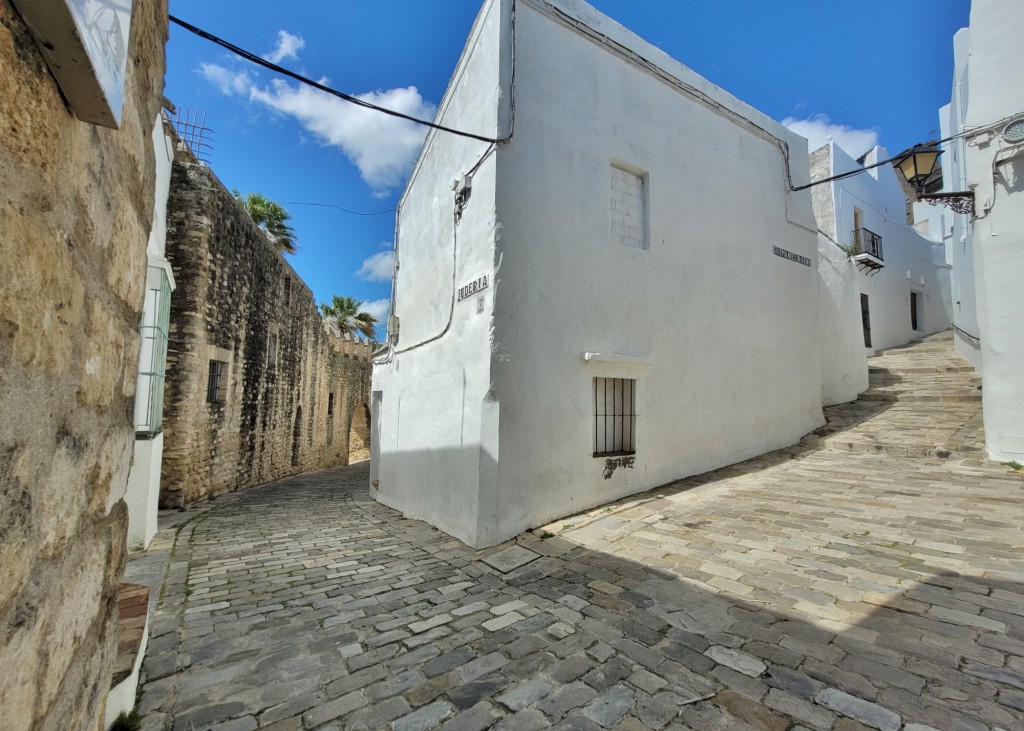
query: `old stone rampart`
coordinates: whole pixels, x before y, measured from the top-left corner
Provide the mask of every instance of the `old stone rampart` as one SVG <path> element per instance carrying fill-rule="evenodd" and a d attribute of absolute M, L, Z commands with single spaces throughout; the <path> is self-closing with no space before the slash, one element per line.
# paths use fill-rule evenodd
<path fill-rule="evenodd" d="M 294 474 L 347 464 L 350 459 L 349 431 L 356 433 L 356 459 L 362 458 L 366 407 L 369 398 L 372 344 L 333 336 L 319 313 L 310 290 L 209 168 L 195 162 L 185 151 L 174 162 L 168 206 L 167 254 L 178 286 L 172 302 L 164 417 L 165 441 L 160 500 L 162 507 L 179 507 Z M 221 372 L 216 389 L 211 389 L 212 373 Z"/>
<path fill-rule="evenodd" d="M 117 647 L 117 588 L 124 569 L 127 511 L 123 499 L 135 435 L 131 416 L 140 341 L 138 334 L 154 205 L 155 162 L 151 135 L 162 97 L 167 16 L 166 1 L 135 2 L 129 40 L 125 98 L 120 129 L 102 128 L 80 121 L 69 110 L 26 25 L 9 0 L 0 0 L 0 725 L 5 731 L 95 729 L 101 725 Z"/>

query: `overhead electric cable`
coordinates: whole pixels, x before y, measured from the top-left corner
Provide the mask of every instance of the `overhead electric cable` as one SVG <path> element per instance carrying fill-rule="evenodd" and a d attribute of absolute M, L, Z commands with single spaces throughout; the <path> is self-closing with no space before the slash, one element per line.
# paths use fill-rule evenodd
<path fill-rule="evenodd" d="M 802 185 L 789 188 L 794 192 L 799 191 L 822 184 L 836 181 L 855 176 L 867 171 L 898 160 L 905 156 L 910 150 L 905 151 L 887 159 L 849 171 Z M 939 140 L 922 143 L 914 147 L 929 145 L 937 147 L 952 140 L 971 136 L 975 133 L 977 128 L 968 131 L 964 131 Z"/>
<path fill-rule="evenodd" d="M 200 37 L 212 42 L 253 63 L 291 78 L 348 102 L 360 106 L 437 130 L 489 143 L 507 142 L 509 138 L 493 138 L 444 126 L 431 121 L 418 118 L 395 110 L 382 107 L 337 90 L 284 68 L 197 27 L 169 14 L 169 20 L 174 23 Z"/>
<path fill-rule="evenodd" d="M 282 203 L 289 205 L 302 205 L 324 207 L 332 207 L 349 214 L 360 216 L 371 216 L 382 215 L 394 212 L 396 208 L 392 208 L 375 212 L 361 212 L 352 210 L 333 204 L 311 202 L 285 201 Z"/>

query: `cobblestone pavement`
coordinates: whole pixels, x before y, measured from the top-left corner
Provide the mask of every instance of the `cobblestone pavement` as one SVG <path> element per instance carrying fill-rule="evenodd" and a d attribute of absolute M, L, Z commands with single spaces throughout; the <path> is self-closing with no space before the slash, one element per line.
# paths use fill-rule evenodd
<path fill-rule="evenodd" d="M 156 548 L 130 563 L 129 574 L 152 577 L 167 569 L 152 625 L 140 704 L 144 729 L 511 729 L 783 729 L 891 730 L 1024 728 L 1024 476 L 999 464 L 801 447 L 787 449 L 605 506 L 520 536 L 507 544 L 478 552 L 418 521 L 407 520 L 368 497 L 366 465 L 304 475 L 225 497 L 199 510 L 167 514 Z"/>

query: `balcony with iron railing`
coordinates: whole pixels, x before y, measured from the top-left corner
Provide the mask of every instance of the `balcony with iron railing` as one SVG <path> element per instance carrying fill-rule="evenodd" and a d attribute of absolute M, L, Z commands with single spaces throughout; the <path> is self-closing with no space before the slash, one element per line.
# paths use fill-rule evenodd
<path fill-rule="evenodd" d="M 852 258 L 859 266 L 876 270 L 884 267 L 884 263 L 881 236 L 865 228 L 858 228 L 853 231 L 853 250 Z"/>

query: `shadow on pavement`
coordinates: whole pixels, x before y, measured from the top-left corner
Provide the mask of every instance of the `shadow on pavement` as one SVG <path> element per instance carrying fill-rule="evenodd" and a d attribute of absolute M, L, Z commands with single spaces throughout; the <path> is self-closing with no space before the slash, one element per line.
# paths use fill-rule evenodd
<path fill-rule="evenodd" d="M 1023 502 L 996 477 L 974 489 L 947 486 L 927 462 L 919 482 L 890 480 L 869 491 L 855 481 L 829 486 L 830 459 L 865 460 L 866 455 L 827 456 L 823 465 L 804 463 L 802 450 L 785 450 L 593 510 L 558 537 L 526 533 L 501 546 L 476 551 L 421 522 L 406 519 L 368 497 L 366 464 L 296 477 L 226 497 L 179 528 L 152 629 L 140 706 L 146 729 L 452 728 L 697 729 L 899 729 L 914 722 L 940 729 L 1024 729 L 1024 592 L 1013 577 L 1021 573 L 1020 544 L 995 539 L 1019 534 Z M 776 487 L 794 470 L 814 484 L 780 493 Z M 520 567 L 505 573 L 493 567 L 497 554 Z M 873 474 L 892 477 L 892 468 L 876 458 Z M 729 484 L 728 501 L 716 491 Z"/>

